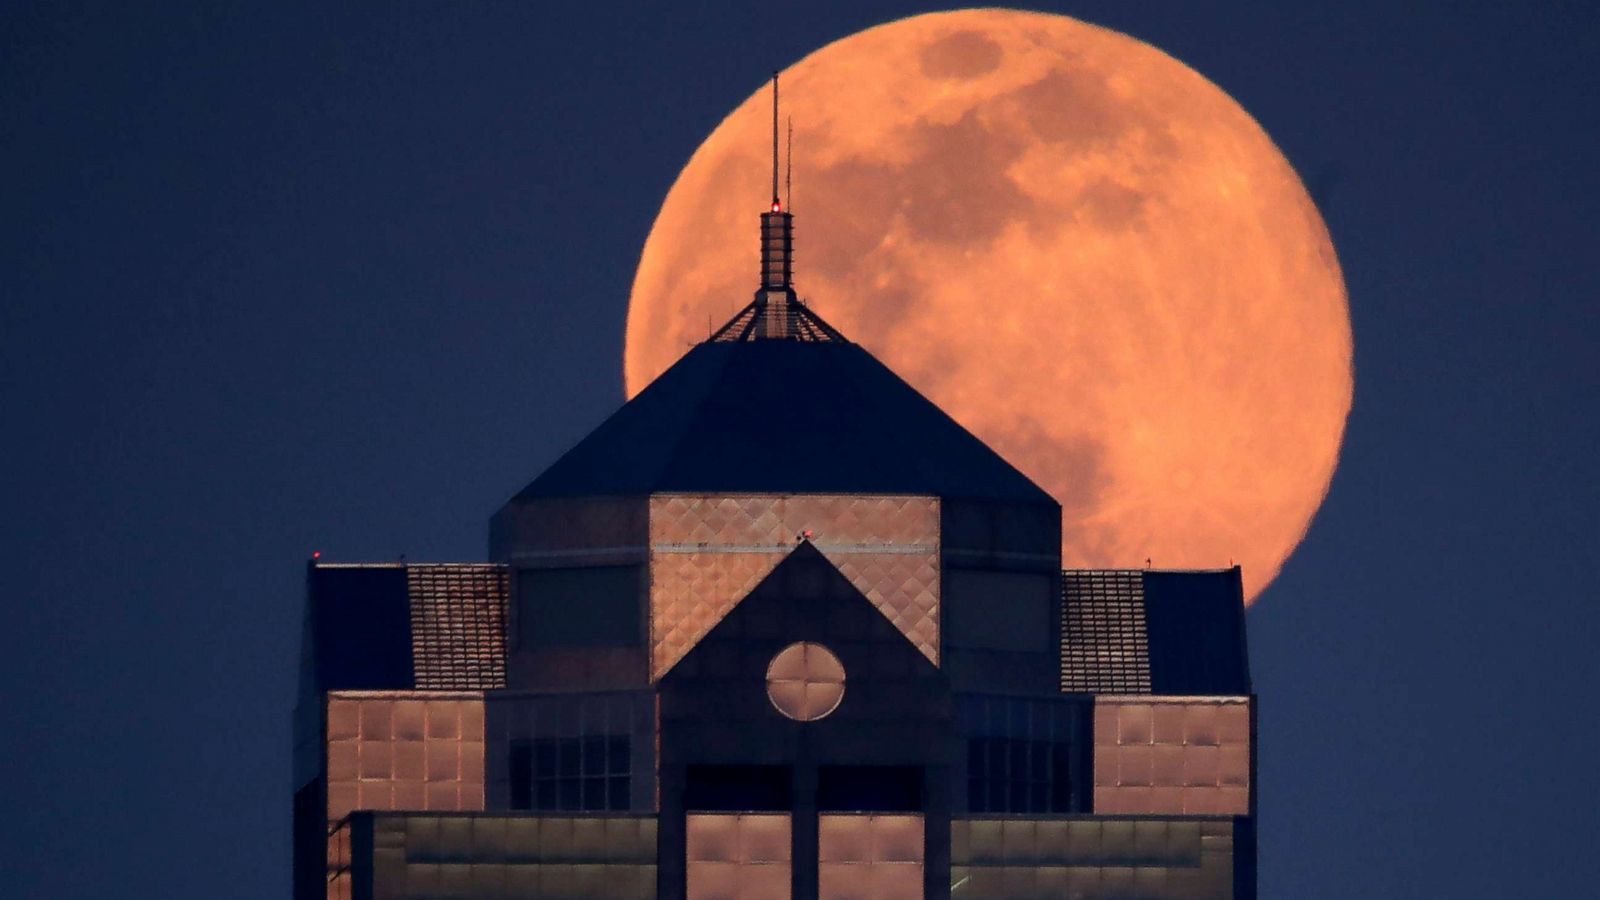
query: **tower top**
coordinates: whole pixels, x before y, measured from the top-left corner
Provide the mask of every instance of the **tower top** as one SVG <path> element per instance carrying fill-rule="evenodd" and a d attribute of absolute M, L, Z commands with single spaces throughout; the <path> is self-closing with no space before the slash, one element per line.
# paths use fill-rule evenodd
<path fill-rule="evenodd" d="M 761 244 L 760 281 L 753 300 L 711 336 L 712 341 L 784 340 L 846 342 L 844 336 L 810 310 L 798 297 L 793 286 L 793 216 L 779 192 L 780 148 L 779 137 L 779 72 L 772 75 L 772 191 L 770 205 L 760 216 Z M 792 153 L 788 162 L 792 174 Z M 792 149 L 792 123 L 789 141 Z"/>

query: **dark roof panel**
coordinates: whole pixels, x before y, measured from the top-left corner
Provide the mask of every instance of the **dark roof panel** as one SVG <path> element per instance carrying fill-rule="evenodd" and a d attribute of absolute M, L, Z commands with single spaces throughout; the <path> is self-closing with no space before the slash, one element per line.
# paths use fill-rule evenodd
<path fill-rule="evenodd" d="M 496 564 L 317 564 L 310 568 L 309 595 L 313 625 L 311 653 L 319 690 L 479 690 L 505 687 L 505 642 L 510 570 Z"/>
<path fill-rule="evenodd" d="M 410 617 L 406 571 L 399 565 L 367 566 L 313 565 L 310 571 L 308 588 L 313 620 L 312 643 L 316 676 L 320 690 L 363 690 L 410 689 L 413 682 Z"/>
<path fill-rule="evenodd" d="M 1245 640 L 1244 607 L 1240 568 L 1217 571 L 1179 572 L 1147 571 L 1144 576 L 1145 612 L 1149 639 L 1151 683 L 1153 693 L 1171 695 L 1249 695 L 1252 691 Z"/>
<path fill-rule="evenodd" d="M 1238 696 L 1251 694 L 1243 619 L 1244 605 L 1239 568 L 1218 571 L 1064 570 L 1062 574 L 1061 688 L 1065 692 L 1106 693 L 1151 693 L 1159 695 Z"/>
<path fill-rule="evenodd" d="M 859 346 L 848 342 L 763 341 L 703 343 L 694 349 L 539 476 L 517 498 L 693 492 L 894 493 L 1003 500 L 1054 505 L 1054 499 Z"/>

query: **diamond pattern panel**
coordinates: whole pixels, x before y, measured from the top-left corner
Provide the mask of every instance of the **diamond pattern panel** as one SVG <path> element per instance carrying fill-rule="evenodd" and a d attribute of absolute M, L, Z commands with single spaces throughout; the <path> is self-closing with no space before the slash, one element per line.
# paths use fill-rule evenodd
<path fill-rule="evenodd" d="M 652 554 L 651 585 L 652 678 L 660 678 L 708 632 L 784 558 L 784 553 L 706 553 Z"/>
<path fill-rule="evenodd" d="M 791 547 L 800 533 L 812 529 L 817 544 L 858 544 L 935 545 L 938 540 L 939 516 L 935 497 L 850 495 L 841 496 L 823 495 L 782 496 L 760 495 L 719 496 L 711 495 L 658 495 L 651 498 L 650 533 L 651 544 L 768 544 Z"/>
<path fill-rule="evenodd" d="M 650 519 L 652 678 L 661 677 L 803 540 L 808 539 L 932 661 L 938 664 L 938 570 L 939 508 L 935 498 L 896 496 L 762 496 L 659 495 L 651 498 Z"/>
<path fill-rule="evenodd" d="M 940 579 L 937 552 L 905 554 L 840 553 L 823 550 L 830 560 L 924 655 L 937 665 L 939 648 L 939 598 Z"/>

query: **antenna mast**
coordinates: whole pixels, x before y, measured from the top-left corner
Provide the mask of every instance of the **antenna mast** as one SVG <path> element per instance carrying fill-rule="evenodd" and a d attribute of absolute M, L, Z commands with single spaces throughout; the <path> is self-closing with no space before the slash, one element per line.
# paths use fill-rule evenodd
<path fill-rule="evenodd" d="M 772 171 L 772 185 L 773 211 L 777 212 L 780 208 L 779 191 L 779 131 L 778 127 L 779 107 L 779 72 L 775 70 L 772 77 L 773 93 L 772 138 L 773 146 Z"/>
<path fill-rule="evenodd" d="M 793 245 L 792 216 L 781 199 L 779 177 L 780 151 L 778 74 L 775 70 L 772 80 L 773 97 L 772 120 L 772 197 L 770 207 L 761 216 L 761 241 L 762 253 L 761 290 L 758 294 L 758 302 L 765 303 L 769 292 L 786 304 L 792 297 L 792 259 Z"/>

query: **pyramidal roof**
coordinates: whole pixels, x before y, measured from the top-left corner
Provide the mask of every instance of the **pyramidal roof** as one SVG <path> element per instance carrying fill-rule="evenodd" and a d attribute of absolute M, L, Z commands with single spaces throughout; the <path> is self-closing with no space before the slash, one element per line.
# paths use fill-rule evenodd
<path fill-rule="evenodd" d="M 704 343 L 697 346 L 539 476 L 515 498 L 638 495 L 657 493 L 841 493 L 906 494 L 1056 504 L 1044 491 L 866 351 L 848 340 L 799 299 L 792 284 L 793 217 L 778 198 L 776 83 L 774 79 L 773 199 L 761 217 L 761 278 L 753 300 Z"/>
<path fill-rule="evenodd" d="M 1054 499 L 857 344 L 846 341 L 768 340 L 701 343 L 598 427 L 523 490 L 517 500 L 541 497 L 627 495 L 673 492 L 914 494 L 1049 503 Z"/>

